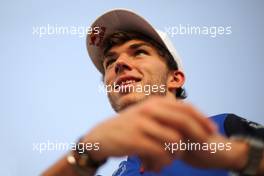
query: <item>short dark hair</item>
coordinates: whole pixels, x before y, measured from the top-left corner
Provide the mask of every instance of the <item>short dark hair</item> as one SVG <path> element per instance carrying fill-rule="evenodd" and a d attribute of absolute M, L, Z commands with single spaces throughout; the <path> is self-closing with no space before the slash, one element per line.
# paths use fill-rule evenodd
<path fill-rule="evenodd" d="M 115 46 L 120 45 L 128 41 L 133 39 L 137 39 L 142 40 L 151 44 L 156 50 L 159 55 L 165 58 L 166 64 L 169 70 L 178 70 L 178 66 L 170 52 L 164 47 L 160 44 L 151 38 L 147 36 L 137 32 L 131 31 L 116 31 L 104 40 L 102 47 L 103 47 L 103 54 L 105 55 L 111 48 Z M 184 88 L 177 88 L 176 91 L 176 97 L 179 98 L 183 99 L 186 98 L 186 93 Z M 104 76 L 104 72 L 103 70 L 103 74 Z"/>

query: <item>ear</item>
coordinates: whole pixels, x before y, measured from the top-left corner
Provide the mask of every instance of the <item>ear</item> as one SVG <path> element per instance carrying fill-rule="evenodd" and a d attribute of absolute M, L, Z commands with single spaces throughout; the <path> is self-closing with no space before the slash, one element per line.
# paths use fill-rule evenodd
<path fill-rule="evenodd" d="M 183 86 L 185 81 L 185 77 L 184 73 L 178 70 L 174 70 L 170 71 L 168 75 L 167 86 L 168 90 L 172 92 L 175 92 L 177 88 L 179 88 Z"/>

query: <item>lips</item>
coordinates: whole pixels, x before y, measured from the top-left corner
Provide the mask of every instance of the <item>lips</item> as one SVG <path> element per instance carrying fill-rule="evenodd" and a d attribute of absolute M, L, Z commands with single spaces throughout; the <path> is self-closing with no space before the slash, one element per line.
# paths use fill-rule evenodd
<path fill-rule="evenodd" d="M 133 76 L 123 76 L 119 78 L 115 81 L 115 89 L 121 86 L 121 87 L 125 86 L 129 86 L 136 83 L 141 81 L 141 79 Z"/>

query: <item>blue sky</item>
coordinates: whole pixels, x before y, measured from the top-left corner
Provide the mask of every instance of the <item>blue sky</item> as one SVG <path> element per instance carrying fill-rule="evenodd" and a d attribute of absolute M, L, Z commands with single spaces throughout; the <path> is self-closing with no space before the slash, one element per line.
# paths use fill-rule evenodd
<path fill-rule="evenodd" d="M 1 148 L 0 174 L 8 176 L 19 175 L 37 175 L 63 155 L 67 151 L 49 151 L 41 153 L 33 150 L 33 144 L 43 142 L 73 142 L 98 123 L 114 115 L 105 95 L 98 91 L 98 87 L 101 83 L 101 77 L 88 57 L 85 45 L 85 38 L 77 35 L 48 35 L 41 37 L 33 34 L 33 28 L 37 26 L 57 25 L 62 26 L 89 26 L 95 18 L 107 10 L 120 7 L 134 10 L 146 18 L 158 29 L 163 30 L 167 27 L 181 25 L 206 26 L 231 26 L 232 33 L 228 35 L 222 35 L 214 38 L 207 35 L 177 35 L 171 38 L 182 58 L 187 81 L 185 86 L 189 95 L 187 101 L 191 102 L 208 116 L 226 112 L 231 112 L 263 124 L 264 120 L 264 114 L 263 101 L 264 97 L 263 70 L 264 63 L 263 54 L 263 31 L 264 27 L 263 14 L 263 8 L 264 2 L 260 0 L 252 1 L 248 0 L 242 1 L 212 1 L 208 0 L 196 1 L 160 1 L 140 0 L 130 1 L 119 0 L 75 1 L 31 1 L 27 0 L 21 1 L 1 1 L 0 10 L 1 27 L 0 32 L 0 84 L 0 126 Z M 102 175 L 109 175 L 116 167 L 120 160 L 113 160 L 100 171 Z"/>

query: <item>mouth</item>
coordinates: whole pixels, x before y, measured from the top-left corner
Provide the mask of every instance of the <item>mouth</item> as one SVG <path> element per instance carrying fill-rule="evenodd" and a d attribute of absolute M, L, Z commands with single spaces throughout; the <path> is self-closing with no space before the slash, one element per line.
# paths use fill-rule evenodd
<path fill-rule="evenodd" d="M 118 78 L 116 82 L 115 80 L 115 89 L 117 89 L 121 88 L 121 90 L 128 88 L 131 86 L 132 86 L 141 81 L 141 79 L 136 77 L 130 76 L 124 76 L 119 78 Z"/>

